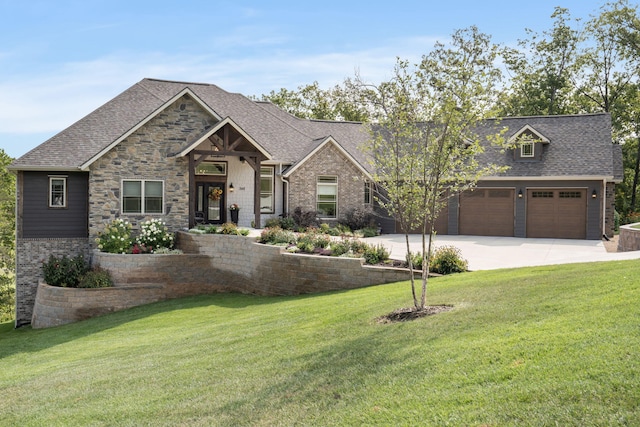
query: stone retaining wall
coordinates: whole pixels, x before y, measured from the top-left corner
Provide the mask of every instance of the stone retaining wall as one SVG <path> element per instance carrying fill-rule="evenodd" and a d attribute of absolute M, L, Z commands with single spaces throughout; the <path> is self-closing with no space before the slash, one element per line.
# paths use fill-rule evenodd
<path fill-rule="evenodd" d="M 261 295 L 293 295 L 354 288 L 406 280 L 410 277 L 406 269 L 376 267 L 364 265 L 362 259 L 291 254 L 278 247 L 259 244 L 252 238 L 222 235 L 199 235 L 180 232 L 176 243 L 185 253 L 181 255 L 123 255 L 94 252 L 92 259 L 93 265 L 109 270 L 114 281 L 114 288 L 82 289 L 52 287 L 42 283 L 38 287 L 32 322 L 33 329 L 56 326 L 152 302 L 187 296 L 223 292 L 237 292 Z"/>
<path fill-rule="evenodd" d="M 633 228 L 633 226 L 637 226 L 640 222 L 635 224 L 632 224 L 621 226 L 618 241 L 618 246 L 617 251 L 620 252 L 631 251 L 635 251 L 640 250 L 640 229 Z"/>

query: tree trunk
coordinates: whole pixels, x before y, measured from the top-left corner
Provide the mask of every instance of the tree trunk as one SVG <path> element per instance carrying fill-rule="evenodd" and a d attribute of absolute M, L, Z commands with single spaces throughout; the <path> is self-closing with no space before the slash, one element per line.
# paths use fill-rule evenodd
<path fill-rule="evenodd" d="M 640 134 L 637 138 L 638 145 L 636 155 L 635 164 L 634 177 L 632 187 L 631 199 L 630 210 L 631 212 L 635 212 L 636 200 L 636 194 L 637 188 L 640 172 Z M 637 134 L 638 129 L 636 129 Z"/>

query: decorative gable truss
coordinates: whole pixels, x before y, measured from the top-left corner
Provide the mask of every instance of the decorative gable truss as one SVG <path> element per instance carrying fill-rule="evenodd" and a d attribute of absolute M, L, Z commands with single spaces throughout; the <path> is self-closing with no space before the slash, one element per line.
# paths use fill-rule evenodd
<path fill-rule="evenodd" d="M 540 161 L 542 156 L 543 146 L 550 143 L 549 139 L 529 125 L 525 125 L 512 136 L 508 141 L 514 147 L 514 159 L 518 161 Z"/>
<path fill-rule="evenodd" d="M 190 199 L 190 225 L 195 224 L 196 200 L 195 189 L 196 185 L 194 171 L 202 162 L 208 159 L 222 158 L 230 156 L 239 158 L 254 170 L 254 197 L 253 204 L 255 224 L 260 224 L 260 200 L 261 166 L 263 161 L 272 159 L 271 154 L 229 117 L 219 122 L 194 142 L 179 153 L 175 157 L 188 157 L 189 161 Z"/>

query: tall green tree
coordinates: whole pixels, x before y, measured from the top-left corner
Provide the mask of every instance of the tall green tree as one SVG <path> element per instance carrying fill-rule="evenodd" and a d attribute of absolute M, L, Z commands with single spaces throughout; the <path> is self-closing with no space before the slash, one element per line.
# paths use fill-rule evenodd
<path fill-rule="evenodd" d="M 624 191 L 629 199 L 624 203 L 622 213 L 627 214 L 635 211 L 637 207 L 637 196 L 640 179 L 640 119 L 640 97 L 637 92 L 640 87 L 640 19 L 637 5 L 630 5 L 627 0 L 621 0 L 604 6 L 600 15 L 597 20 L 597 25 L 606 30 L 619 54 L 619 61 L 613 65 L 615 72 L 628 74 L 629 82 L 624 89 L 622 98 L 619 107 L 611 111 L 617 138 L 625 142 L 624 153 L 625 180 L 622 186 L 618 186 L 618 196 Z M 633 150 L 635 154 L 632 159 L 629 153 Z M 632 174 L 626 171 L 633 168 Z"/>
<path fill-rule="evenodd" d="M 15 302 L 15 187 L 15 175 L 8 171 L 7 167 L 13 159 L 7 155 L 4 150 L 0 149 L 0 323 L 15 318 L 14 308 Z"/>
<path fill-rule="evenodd" d="M 572 104 L 573 87 L 571 77 L 576 65 L 577 49 L 581 39 L 581 33 L 573 27 L 578 24 L 571 17 L 567 8 L 556 7 L 551 17 L 554 21 L 552 29 L 541 33 L 526 28 L 529 38 L 518 41 L 519 49 L 505 49 L 503 53 L 505 63 L 511 77 L 511 82 L 503 100 L 501 115 L 527 116 L 532 115 L 556 115 L 576 112 L 576 106 Z"/>
<path fill-rule="evenodd" d="M 268 95 L 261 95 L 261 100 L 271 102 L 289 113 L 298 117 L 308 119 L 354 121 L 360 122 L 368 120 L 368 112 L 357 102 L 352 89 L 347 84 L 343 86 L 337 85 L 330 89 L 321 89 L 317 81 L 310 84 L 301 86 L 295 91 L 282 88 L 278 91 L 271 91 Z"/>
<path fill-rule="evenodd" d="M 420 294 L 416 290 L 415 280 L 410 280 L 415 310 L 425 310 L 426 303 L 430 256 L 435 233 L 435 221 L 450 195 L 472 187 L 481 176 L 496 172 L 501 169 L 493 165 L 481 166 L 477 159 L 487 141 L 481 141 L 475 131 L 484 119 L 493 115 L 496 98 L 496 87 L 502 74 L 495 66 L 498 50 L 487 35 L 480 33 L 475 26 L 454 32 L 449 46 L 437 42 L 432 51 L 423 57 L 420 64 L 411 65 L 405 60 L 398 60 L 391 80 L 378 85 L 368 84 L 358 79 L 363 97 L 373 115 L 372 138 L 367 150 L 374 170 L 374 178 L 386 197 L 378 197 L 379 203 L 398 219 L 405 230 L 405 241 L 409 252 L 408 229 L 418 227 L 422 230 L 422 272 Z M 496 133 L 492 142 L 502 144 L 501 134 Z"/>

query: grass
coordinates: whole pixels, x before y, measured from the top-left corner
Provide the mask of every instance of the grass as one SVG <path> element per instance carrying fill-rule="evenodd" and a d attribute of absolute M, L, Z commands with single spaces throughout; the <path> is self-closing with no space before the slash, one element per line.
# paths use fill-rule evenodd
<path fill-rule="evenodd" d="M 430 304 L 454 304 L 454 310 L 412 322 L 380 325 L 373 319 L 410 303 L 409 285 L 405 282 L 349 291 L 297 297 L 261 297 L 233 294 L 195 297 L 149 305 L 71 325 L 46 330 L 12 329 L 11 323 L 0 324 L 0 426 L 125 425 L 254 426 L 327 425 L 584 426 L 640 425 L 640 264 L 636 260 L 467 273 L 430 280 Z"/>

